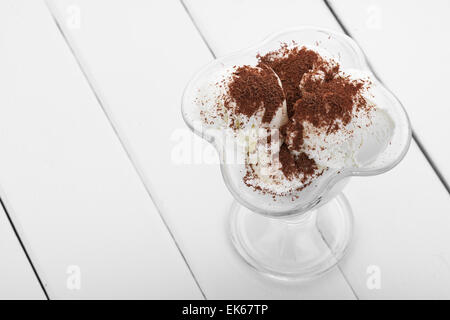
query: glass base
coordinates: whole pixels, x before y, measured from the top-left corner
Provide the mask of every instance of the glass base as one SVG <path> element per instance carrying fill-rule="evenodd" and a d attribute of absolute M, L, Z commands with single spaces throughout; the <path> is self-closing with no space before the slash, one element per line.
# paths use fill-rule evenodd
<path fill-rule="evenodd" d="M 231 236 L 235 248 L 248 264 L 263 274 L 283 280 L 307 280 L 316 278 L 332 268 L 343 256 L 350 241 L 353 225 L 351 208 L 344 195 L 340 194 L 322 206 L 297 216 L 292 217 L 274 218 L 255 213 L 235 202 L 231 211 Z"/>

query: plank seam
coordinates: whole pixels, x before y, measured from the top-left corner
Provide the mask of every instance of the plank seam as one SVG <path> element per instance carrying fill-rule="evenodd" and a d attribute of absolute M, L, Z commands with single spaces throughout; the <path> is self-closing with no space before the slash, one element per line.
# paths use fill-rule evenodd
<path fill-rule="evenodd" d="M 413 129 L 412 130 L 412 138 L 416 143 L 419 149 L 429 164 L 446 190 L 450 195 L 450 187 L 439 170 L 422 143 Z M 335 11 L 329 0 L 323 0 L 325 4 L 341 28 L 345 34 L 352 38 L 356 42 L 357 42 L 350 32 L 339 17 Z M 366 60 L 370 69 L 382 84 L 383 82 L 379 76 L 366 56 Z M 339 268 L 348 283 L 347 277 L 339 265 Z"/>
<path fill-rule="evenodd" d="M 0 197 L 0 204 L 3 209 L 11 227 L 18 241 L 20 246 L 23 251 L 28 262 L 31 267 L 34 274 L 47 300 L 51 300 L 47 292 L 44 284 L 39 275 L 23 242 L 11 217 L 3 199 L 2 198 L 4 197 Z"/>
<path fill-rule="evenodd" d="M 412 129 L 412 137 L 415 142 L 429 164 L 448 193 L 450 194 L 450 184 L 446 180 L 427 150 L 421 141 L 413 128 Z M 356 42 L 358 41 L 354 38 L 351 34 L 342 21 L 338 16 L 334 9 L 329 0 L 323 0 L 325 4 L 328 8 L 339 25 L 342 29 L 344 33 L 350 37 Z M 366 56 L 366 59 L 370 69 L 382 84 L 383 82 L 379 76 Z"/>
<path fill-rule="evenodd" d="M 216 59 L 216 56 L 214 52 L 210 46 L 204 35 L 201 31 L 195 20 L 191 14 L 189 10 L 184 1 L 185 0 L 180 0 L 181 3 L 190 19 L 200 36 L 206 46 L 210 52 L 214 59 Z"/>
<path fill-rule="evenodd" d="M 110 114 L 105 105 L 100 97 L 99 90 L 95 87 L 93 82 L 89 76 L 81 61 L 80 57 L 76 52 L 74 48 L 71 44 L 68 38 L 58 20 L 48 0 L 44 0 L 49 11 L 57 28 L 68 48 L 87 83 L 93 94 L 97 102 L 100 106 L 111 127 L 127 157 L 138 176 L 140 181 L 143 185 L 146 192 L 152 201 L 164 225 L 181 256 L 202 296 L 206 301 L 207 298 L 197 279 L 180 246 L 170 228 L 161 210 L 152 194 L 144 177 L 145 175 L 138 165 L 137 162 L 131 152 L 131 147 L 128 147 L 123 137 L 120 133 L 117 125 Z"/>
<path fill-rule="evenodd" d="M 355 290 L 351 284 L 349 280 L 343 271 L 340 265 L 340 261 L 338 261 L 338 263 L 336 265 L 337 268 L 341 274 L 344 279 L 344 280 L 349 287 L 354 296 L 355 296 L 356 300 L 360 300 L 360 299 Z M 332 254 L 334 256 L 335 256 L 335 252 L 332 249 L 330 245 L 324 235 L 321 229 L 317 227 L 317 229 L 319 232 L 320 236 Z"/>
<path fill-rule="evenodd" d="M 185 3 L 184 0 L 180 0 L 186 12 L 190 18 L 193 24 L 197 30 L 200 36 L 212 55 L 214 59 L 217 59 L 216 55 L 206 39 L 204 35 L 196 22 L 188 8 Z M 338 270 L 341 274 L 344 280 L 349 287 L 356 299 L 359 300 L 359 298 L 351 284 L 349 282 L 346 276 L 343 272 L 341 268 L 338 263 L 337 268 Z M 323 236 L 322 237 L 329 248 L 330 248 Z"/>

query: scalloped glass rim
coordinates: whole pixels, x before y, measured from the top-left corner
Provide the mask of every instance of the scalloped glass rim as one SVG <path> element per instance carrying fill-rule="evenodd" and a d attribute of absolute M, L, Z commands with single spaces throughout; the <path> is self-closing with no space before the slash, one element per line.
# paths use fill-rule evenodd
<path fill-rule="evenodd" d="M 344 34 L 327 29 L 310 26 L 304 26 L 295 28 L 286 29 L 270 36 L 250 47 L 219 58 L 209 63 L 198 71 L 189 82 L 184 91 L 182 99 L 182 116 L 187 125 L 193 132 L 209 142 L 215 147 L 221 158 L 221 171 L 225 182 L 229 190 L 238 202 L 256 212 L 273 217 L 278 217 L 296 214 L 300 214 L 318 205 L 324 197 L 339 181 L 352 176 L 368 176 L 381 174 L 394 168 L 405 156 L 410 146 L 412 134 L 409 118 L 402 104 L 390 90 L 380 82 L 371 69 L 363 52 L 353 39 Z M 196 87 L 195 85 L 207 72 L 215 67 L 221 67 L 225 66 L 227 61 L 246 56 L 246 54 L 259 52 L 258 50 L 279 39 L 278 46 L 284 40 L 280 40 L 291 34 L 298 34 L 303 32 L 314 32 L 322 36 L 326 36 L 328 40 L 336 40 L 342 46 L 351 52 L 352 57 L 345 57 L 356 65 L 355 70 L 361 71 L 370 76 L 378 90 L 388 98 L 391 103 L 391 108 L 399 113 L 405 131 L 404 140 L 401 144 L 402 148 L 392 160 L 383 166 L 375 168 L 366 167 L 356 168 L 344 168 L 333 174 L 328 178 L 328 182 L 323 184 L 315 193 L 317 195 L 305 205 L 294 208 L 284 211 L 263 209 L 247 201 L 233 188 L 228 176 L 227 169 L 227 164 L 224 164 L 221 151 L 221 146 L 214 135 L 205 133 L 201 126 L 188 115 L 192 114 L 189 110 L 194 104 L 191 98 L 191 94 Z M 289 38 L 295 41 L 295 37 Z M 297 45 L 303 46 L 302 42 Z M 317 44 L 318 48 L 321 44 Z"/>

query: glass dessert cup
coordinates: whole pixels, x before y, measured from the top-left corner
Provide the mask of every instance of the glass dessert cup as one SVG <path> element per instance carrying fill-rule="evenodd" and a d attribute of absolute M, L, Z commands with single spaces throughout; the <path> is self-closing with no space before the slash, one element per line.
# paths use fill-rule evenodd
<path fill-rule="evenodd" d="M 194 76 L 185 89 L 182 102 L 182 112 L 184 120 L 191 130 L 214 145 L 221 160 L 221 172 L 227 187 L 236 200 L 231 208 L 230 223 L 231 239 L 237 251 L 250 266 L 264 274 L 278 279 L 291 280 L 308 280 L 319 276 L 332 268 L 343 256 L 350 242 L 353 227 L 351 206 L 341 192 L 351 176 L 367 176 L 381 174 L 395 167 L 404 157 L 409 147 L 411 139 L 411 129 L 408 117 L 400 102 L 384 85 L 380 83 L 370 69 L 363 53 L 356 43 L 346 35 L 325 29 L 310 27 L 302 27 L 287 30 L 272 36 L 254 46 L 222 58 L 217 59 L 203 68 Z M 195 102 L 198 91 L 203 84 L 213 81 L 219 71 L 238 65 L 257 65 L 256 53 L 263 54 L 279 48 L 281 43 L 291 43 L 293 40 L 300 46 L 305 46 L 334 59 L 340 64 L 343 70 L 369 77 L 373 84 L 372 91 L 374 103 L 388 114 L 394 123 L 394 129 L 388 144 L 379 150 L 366 141 L 359 154 L 362 166 L 332 169 L 328 168 L 321 177 L 302 190 L 274 200 L 272 195 L 255 191 L 244 184 L 243 179 L 245 164 L 236 160 L 235 149 L 223 130 L 206 130 L 200 119 L 198 107 Z"/>

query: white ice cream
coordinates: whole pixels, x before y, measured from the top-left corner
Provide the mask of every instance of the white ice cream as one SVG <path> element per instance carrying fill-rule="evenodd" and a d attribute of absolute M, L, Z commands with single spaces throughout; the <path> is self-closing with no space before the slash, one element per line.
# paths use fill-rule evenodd
<path fill-rule="evenodd" d="M 364 110 L 354 111 L 351 121 L 345 126 L 339 121 L 341 128 L 335 132 L 327 132 L 323 129 L 314 127 L 311 123 L 304 121 L 302 124 L 304 129 L 303 133 L 304 139 L 302 150 L 320 166 L 336 169 L 361 167 L 373 161 L 377 156 L 381 152 L 385 149 L 393 134 L 395 125 L 390 116 L 372 101 L 371 87 L 362 89 L 361 94 L 370 106 L 372 107 Z M 367 75 L 357 71 L 341 71 L 343 76 L 349 76 L 350 79 L 355 80 L 367 78 Z M 323 72 L 313 72 L 308 75 L 319 81 L 323 80 Z"/>
<path fill-rule="evenodd" d="M 304 137 L 303 150 L 321 166 L 337 169 L 346 168 L 359 168 L 375 160 L 378 154 L 384 150 L 391 138 L 394 128 L 394 124 L 389 115 L 381 109 L 375 107 L 369 114 L 361 113 L 353 118 L 351 122 L 338 131 L 333 133 L 327 133 L 323 130 L 319 130 L 306 121 L 304 124 Z"/>
<path fill-rule="evenodd" d="M 262 123 L 264 108 L 262 104 L 259 111 L 250 117 L 241 114 L 237 114 L 231 109 L 225 107 L 224 99 L 227 95 L 227 87 L 236 68 L 229 68 L 217 75 L 216 81 L 206 83 L 199 90 L 197 103 L 200 108 L 200 116 L 207 128 L 212 128 L 223 129 L 230 128 L 236 130 L 244 131 L 257 128 L 266 127 L 278 129 L 287 122 L 286 101 L 283 101 L 269 125 Z M 281 89 L 282 88 L 280 80 L 278 80 Z"/>
<path fill-rule="evenodd" d="M 236 143 L 242 148 L 246 166 L 251 169 L 252 175 L 246 179 L 248 185 L 262 189 L 278 195 L 285 195 L 310 183 L 312 179 L 320 179 L 320 174 L 310 177 L 310 180 L 304 181 L 303 177 L 286 178 L 281 170 L 281 165 L 278 159 L 278 153 L 283 142 L 279 140 L 278 131 L 288 120 L 286 109 L 286 100 L 281 104 L 270 124 L 263 123 L 264 105 L 251 117 L 235 113 L 232 108 L 226 107 L 224 98 L 227 94 L 227 87 L 236 68 L 229 68 L 214 76 L 215 80 L 207 83 L 199 89 L 197 101 L 200 117 L 205 127 L 221 130 L 231 129 Z M 330 133 L 307 122 L 302 123 L 304 140 L 301 149 L 293 152 L 297 153 L 303 152 L 311 159 L 315 160 L 320 173 L 330 168 L 337 169 L 361 167 L 373 161 L 385 148 L 393 135 L 394 123 L 388 114 L 372 102 L 370 92 L 364 92 L 364 96 L 367 102 L 373 105 L 370 111 L 355 112 L 350 122 L 335 132 Z M 324 77 L 322 73 L 316 71 L 311 76 L 319 80 Z M 294 135 L 288 132 L 285 143 L 289 145 Z M 271 143 L 267 144 L 267 135 L 272 135 Z M 359 75 L 355 73 L 354 78 L 358 79 Z M 352 73 L 342 70 L 347 75 Z M 282 82 L 278 80 L 280 87 Z"/>

